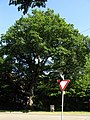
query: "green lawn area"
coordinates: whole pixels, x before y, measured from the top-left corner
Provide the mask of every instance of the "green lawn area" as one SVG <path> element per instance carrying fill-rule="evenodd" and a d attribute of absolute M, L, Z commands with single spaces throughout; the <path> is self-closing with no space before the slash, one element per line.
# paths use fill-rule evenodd
<path fill-rule="evenodd" d="M 33 114 L 31 115 L 35 114 L 40 115 L 38 114 L 45 115 L 57 115 L 61 114 L 61 111 L 57 112 L 53 112 L 39 111 L 31 111 L 33 112 L 29 111 L 31 112 L 19 111 L 0 111 L 1 114 L 2 112 L 5 113 L 16 113 L 14 112 L 19 113 L 24 113 Z M 80 111 L 82 112 L 75 111 L 72 111 L 68 112 L 63 112 L 64 115 L 90 115 L 90 112 Z"/>
<path fill-rule="evenodd" d="M 90 115 L 90 112 L 87 112 L 83 111 L 79 112 L 75 111 L 76 112 L 72 111 L 70 112 L 63 112 L 63 114 L 68 115 Z M 61 114 L 61 110 L 60 112 L 45 112 L 39 111 L 37 112 L 30 112 L 28 113 L 35 114 L 47 114 L 45 115 L 51 114 L 49 115 L 54 114 L 52 115 L 57 115 Z"/>

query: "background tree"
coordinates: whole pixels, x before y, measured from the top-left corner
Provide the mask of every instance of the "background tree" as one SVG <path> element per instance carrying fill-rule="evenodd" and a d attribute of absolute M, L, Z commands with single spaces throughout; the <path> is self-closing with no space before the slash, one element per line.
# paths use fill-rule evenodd
<path fill-rule="evenodd" d="M 87 41 L 88 38 L 82 35 L 76 30 L 72 24 L 67 24 L 64 19 L 60 18 L 60 16 L 55 14 L 53 10 L 48 9 L 47 11 L 40 11 L 34 10 L 32 11 L 32 15 L 28 15 L 26 19 L 22 17 L 18 20 L 17 20 L 15 24 L 9 28 L 6 34 L 2 35 L 1 40 L 1 48 L 0 55 L 3 61 L 4 71 L 3 73 L 5 77 L 2 77 L 2 73 L 0 77 L 0 78 L 3 83 L 5 78 L 8 83 L 8 84 L 11 87 L 7 88 L 9 90 L 8 94 L 13 94 L 12 101 L 16 102 L 16 103 L 25 107 L 32 106 L 33 102 L 33 98 L 37 96 L 38 97 L 43 92 L 47 97 L 59 95 L 60 93 L 58 94 L 59 87 L 57 85 L 56 80 L 60 78 L 60 72 L 64 72 L 63 73 L 68 80 L 68 77 L 71 81 L 68 87 L 72 86 L 79 77 L 81 75 L 80 72 L 82 72 L 83 68 L 84 65 L 86 60 L 85 57 L 88 52 Z M 2 86 L 1 93 L 4 89 Z M 5 82 L 3 86 L 7 85 Z M 35 96 L 34 93 L 34 89 L 35 91 Z M 7 76 L 6 74 L 7 71 Z"/>
<path fill-rule="evenodd" d="M 32 8 L 36 6 L 39 7 L 45 7 L 46 5 L 47 0 L 10 0 L 9 3 L 9 5 L 16 5 L 14 6 L 20 5 L 18 7 L 18 11 L 23 10 L 23 13 L 26 14 L 30 6 Z"/>

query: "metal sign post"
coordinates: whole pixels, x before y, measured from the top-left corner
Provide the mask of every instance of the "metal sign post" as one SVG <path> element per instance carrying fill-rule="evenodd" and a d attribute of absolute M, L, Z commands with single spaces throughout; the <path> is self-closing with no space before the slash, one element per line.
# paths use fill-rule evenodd
<path fill-rule="evenodd" d="M 64 97 L 65 91 L 62 91 L 62 109 L 61 116 L 61 120 L 63 120 L 63 113 L 64 101 Z"/>

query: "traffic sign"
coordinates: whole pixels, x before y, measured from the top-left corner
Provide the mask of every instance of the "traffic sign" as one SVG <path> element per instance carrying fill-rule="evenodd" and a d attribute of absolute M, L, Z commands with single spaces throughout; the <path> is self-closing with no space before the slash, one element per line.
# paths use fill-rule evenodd
<path fill-rule="evenodd" d="M 62 109 L 61 120 L 63 120 L 63 110 L 64 98 L 64 91 L 70 81 L 71 80 L 65 80 L 64 81 L 64 76 L 61 76 L 63 79 L 62 81 L 58 80 L 57 79 L 57 83 L 58 83 L 60 88 L 62 92 Z"/>
<path fill-rule="evenodd" d="M 64 91 L 70 81 L 71 80 L 62 80 L 60 83 L 60 80 L 57 80 L 58 84 L 59 82 L 59 86 L 62 92 L 63 91 Z"/>

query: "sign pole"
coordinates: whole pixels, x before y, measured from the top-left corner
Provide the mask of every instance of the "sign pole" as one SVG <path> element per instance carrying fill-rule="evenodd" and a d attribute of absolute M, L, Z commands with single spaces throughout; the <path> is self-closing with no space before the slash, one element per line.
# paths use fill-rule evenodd
<path fill-rule="evenodd" d="M 61 116 L 61 120 L 63 120 L 63 113 L 64 101 L 64 92 L 66 91 L 62 91 L 62 111 Z"/>
<path fill-rule="evenodd" d="M 61 116 L 61 120 L 63 120 L 63 108 L 64 104 L 63 106 L 64 102 L 64 97 L 65 91 L 64 91 L 70 81 L 71 80 L 63 80 L 65 79 L 61 80 L 63 81 L 57 80 L 57 84 L 58 83 L 60 88 L 62 92 L 62 109 Z"/>

